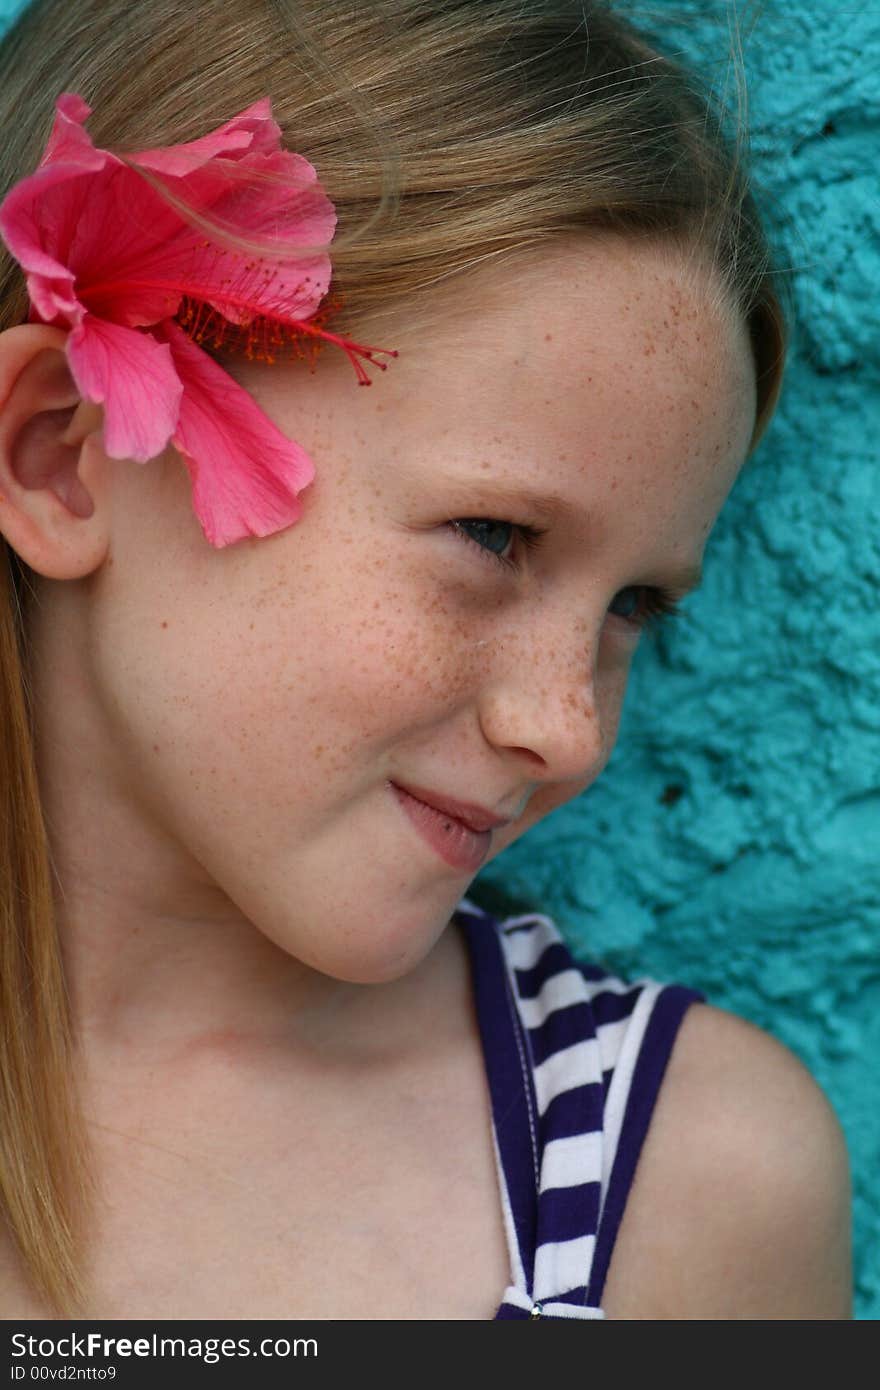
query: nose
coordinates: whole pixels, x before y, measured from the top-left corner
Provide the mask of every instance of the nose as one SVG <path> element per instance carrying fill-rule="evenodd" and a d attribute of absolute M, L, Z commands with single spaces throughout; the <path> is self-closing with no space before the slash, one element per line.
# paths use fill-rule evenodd
<path fill-rule="evenodd" d="M 509 645 L 504 662 L 495 666 L 481 693 L 480 722 L 485 738 L 496 748 L 518 753 L 523 762 L 523 773 L 535 781 L 579 782 L 588 786 L 607 762 L 616 730 L 625 681 L 601 680 L 596 670 L 598 641 L 586 641 L 582 624 L 573 642 L 570 625 L 567 633 L 545 629 L 540 640 L 513 652 Z"/>

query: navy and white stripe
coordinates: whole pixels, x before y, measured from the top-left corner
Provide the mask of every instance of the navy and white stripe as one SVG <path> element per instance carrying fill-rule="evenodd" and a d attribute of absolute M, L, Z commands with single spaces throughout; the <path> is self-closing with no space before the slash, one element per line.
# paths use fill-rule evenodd
<path fill-rule="evenodd" d="M 613 1247 L 643 1141 L 678 1027 L 689 1004 L 704 998 L 696 991 L 643 978 L 627 984 L 596 966 L 576 962 L 551 919 L 538 913 L 498 920 L 464 897 L 455 912 L 469 948 L 477 1011 L 492 1102 L 496 1162 L 512 1275 L 495 1318 L 602 1318 L 601 1296 Z"/>

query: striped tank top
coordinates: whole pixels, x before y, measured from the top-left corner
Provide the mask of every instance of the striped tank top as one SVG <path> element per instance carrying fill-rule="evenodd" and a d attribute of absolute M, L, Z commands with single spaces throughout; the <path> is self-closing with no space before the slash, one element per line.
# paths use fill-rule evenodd
<path fill-rule="evenodd" d="M 495 1318 L 603 1318 L 601 1299 L 610 1259 L 641 1149 L 679 1025 L 689 1004 L 705 999 L 698 991 L 642 978 L 628 983 L 573 957 L 552 920 L 538 913 L 499 920 L 463 897 L 453 918 L 463 930 L 471 965 L 476 1008 L 491 1098 L 495 1157 L 512 1275 Z"/>

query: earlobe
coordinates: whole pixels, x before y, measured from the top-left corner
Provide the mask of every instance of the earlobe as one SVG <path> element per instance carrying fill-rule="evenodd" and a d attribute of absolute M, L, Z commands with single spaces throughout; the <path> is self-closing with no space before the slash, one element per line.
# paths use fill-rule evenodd
<path fill-rule="evenodd" d="M 68 368 L 65 352 L 66 332 L 41 324 L 17 326 L 0 333 L 0 529 L 11 546 L 33 571 L 52 579 L 80 578 L 98 568 L 108 548 L 106 508 L 95 504 L 95 486 L 106 474 L 108 462 L 102 448 L 100 406 L 82 400 Z"/>

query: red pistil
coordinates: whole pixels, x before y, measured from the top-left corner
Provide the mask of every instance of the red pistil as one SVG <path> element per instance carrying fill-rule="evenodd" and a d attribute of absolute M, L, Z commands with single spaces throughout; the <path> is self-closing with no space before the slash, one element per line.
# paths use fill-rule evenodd
<path fill-rule="evenodd" d="M 389 363 L 378 360 L 378 355 L 395 358 L 398 351 L 362 344 L 325 328 L 325 322 L 343 306 L 340 295 L 326 300 L 308 320 L 286 314 L 280 309 L 259 307 L 271 298 L 272 282 L 277 279 L 277 271 L 259 258 L 246 262 L 235 277 L 231 275 L 199 284 L 196 274 L 176 280 L 153 277 L 100 282 L 76 287 L 81 302 L 100 317 L 105 316 L 104 305 L 122 299 L 138 288 L 165 291 L 169 294 L 169 313 L 193 341 L 206 350 L 242 351 L 247 358 L 272 363 L 284 356 L 314 361 L 325 342 L 341 348 L 349 357 L 361 385 L 372 384 L 363 362 L 385 371 Z M 236 253 L 218 252 L 218 256 L 238 260 Z M 228 306 L 235 318 L 228 317 L 217 305 Z M 202 243 L 202 250 L 208 250 L 208 243 Z"/>
<path fill-rule="evenodd" d="M 285 355 L 291 359 L 308 357 L 313 364 L 324 342 L 344 349 L 355 369 L 359 384 L 370 385 L 371 379 L 360 358 L 383 371 L 387 369 L 387 362 L 378 360 L 377 353 L 393 358 L 399 356 L 396 350 L 361 344 L 347 337 L 327 330 L 320 325 L 338 305 L 326 305 L 310 320 L 259 312 L 243 323 L 232 322 L 213 306 L 186 295 L 176 316 L 176 321 L 192 340 L 206 349 L 240 351 L 249 359 L 273 363 Z"/>

